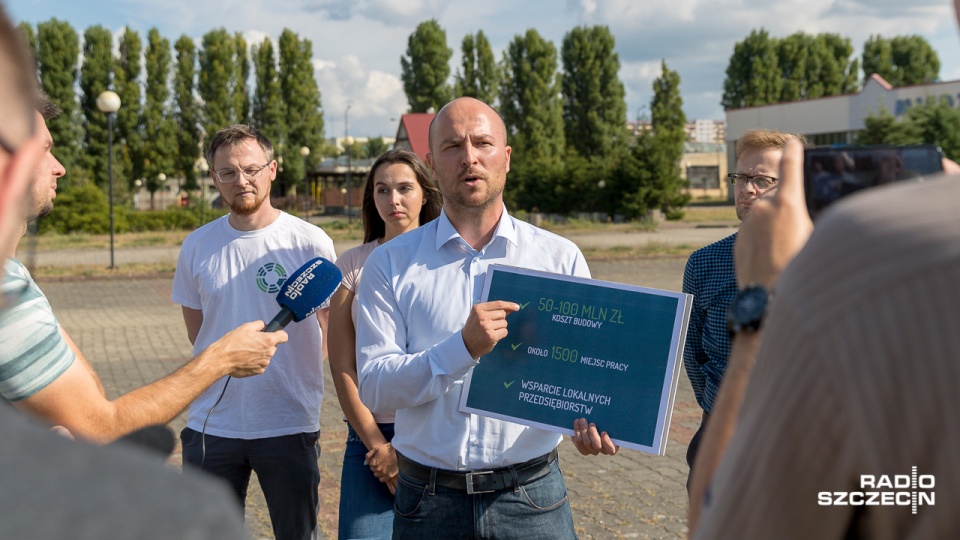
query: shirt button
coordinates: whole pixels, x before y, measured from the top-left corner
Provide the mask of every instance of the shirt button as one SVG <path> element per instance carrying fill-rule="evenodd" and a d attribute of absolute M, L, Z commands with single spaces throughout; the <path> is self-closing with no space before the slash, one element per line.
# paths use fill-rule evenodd
<path fill-rule="evenodd" d="M 476 446 L 478 446 L 480 442 L 479 441 L 478 439 L 474 439 L 473 441 L 473 445 Z"/>

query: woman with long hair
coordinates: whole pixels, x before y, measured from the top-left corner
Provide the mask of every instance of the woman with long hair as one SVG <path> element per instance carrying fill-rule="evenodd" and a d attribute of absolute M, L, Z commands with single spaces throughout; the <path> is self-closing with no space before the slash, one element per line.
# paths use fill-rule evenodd
<path fill-rule="evenodd" d="M 339 515 L 339 538 L 388 538 L 392 536 L 393 500 L 398 474 L 396 455 L 390 443 L 394 432 L 392 414 L 373 414 L 359 401 L 356 358 L 356 320 L 358 307 L 357 294 L 363 266 L 368 256 L 377 246 L 438 217 L 442 206 L 440 192 L 429 170 L 415 154 L 403 149 L 394 149 L 383 154 L 374 162 L 367 176 L 361 204 L 364 244 L 343 253 L 336 262 L 343 274 L 342 284 L 331 300 L 329 331 L 334 338 L 329 341 L 330 366 L 339 401 L 349 426 L 342 470 Z"/>

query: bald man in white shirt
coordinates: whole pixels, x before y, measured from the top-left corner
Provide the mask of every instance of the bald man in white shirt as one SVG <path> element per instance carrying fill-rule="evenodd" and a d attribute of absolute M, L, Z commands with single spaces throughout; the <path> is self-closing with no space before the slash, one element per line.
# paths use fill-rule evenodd
<path fill-rule="evenodd" d="M 445 200 L 441 217 L 376 249 L 367 261 L 360 289 L 360 311 L 357 324 L 357 352 L 360 399 L 372 410 L 397 410 L 394 444 L 401 471 L 396 495 L 394 538 L 452 537 L 461 535 L 503 538 L 575 538 L 571 509 L 556 457 L 560 434 L 458 411 L 464 376 L 508 333 L 506 317 L 520 307 L 509 301 L 479 302 L 485 276 L 490 264 L 502 264 L 583 277 L 591 277 L 582 252 L 570 241 L 517 220 L 507 213 L 502 198 L 512 150 L 506 143 L 506 128 L 501 118 L 489 105 L 472 98 L 460 98 L 445 105 L 431 123 L 427 161 L 437 178 Z M 574 445 L 582 454 L 613 454 L 618 450 L 607 434 L 580 418 L 574 424 Z"/>

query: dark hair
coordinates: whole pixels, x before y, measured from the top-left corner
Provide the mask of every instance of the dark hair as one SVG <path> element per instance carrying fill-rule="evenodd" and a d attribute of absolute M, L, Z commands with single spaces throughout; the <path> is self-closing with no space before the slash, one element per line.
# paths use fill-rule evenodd
<path fill-rule="evenodd" d="M 272 143 L 262 133 L 252 126 L 243 124 L 236 124 L 221 129 L 213 136 L 206 154 L 206 158 L 211 169 L 214 165 L 213 160 L 214 155 L 221 147 L 228 146 L 233 146 L 247 139 L 254 139 L 264 152 L 269 161 L 274 160 L 274 149 Z"/>
<path fill-rule="evenodd" d="M 46 121 L 57 116 L 61 113 L 60 107 L 52 101 L 44 91 L 38 88 L 36 91 L 35 101 L 37 110 Z"/>
<path fill-rule="evenodd" d="M 442 196 L 430 171 L 416 154 L 400 147 L 386 152 L 377 158 L 371 167 L 367 175 L 362 198 L 361 209 L 362 222 L 364 234 L 364 243 L 381 238 L 385 235 L 385 223 L 379 214 L 374 199 L 374 178 L 378 169 L 382 166 L 397 163 L 405 164 L 412 169 L 423 192 L 424 204 L 419 215 L 419 224 L 423 225 L 439 216 L 442 206 Z"/>

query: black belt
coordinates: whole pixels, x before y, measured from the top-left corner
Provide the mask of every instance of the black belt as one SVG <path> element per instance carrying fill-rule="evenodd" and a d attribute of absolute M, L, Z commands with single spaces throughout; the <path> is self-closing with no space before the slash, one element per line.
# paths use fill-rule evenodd
<path fill-rule="evenodd" d="M 402 456 L 399 452 L 396 453 L 400 472 L 412 478 L 428 484 L 434 481 L 436 485 L 454 489 L 464 490 L 469 494 L 487 493 L 515 487 L 514 480 L 517 486 L 528 483 L 546 476 L 550 471 L 550 464 L 558 459 L 558 452 L 556 448 L 549 453 L 519 464 L 488 470 L 480 470 L 461 472 L 427 467 Z"/>

